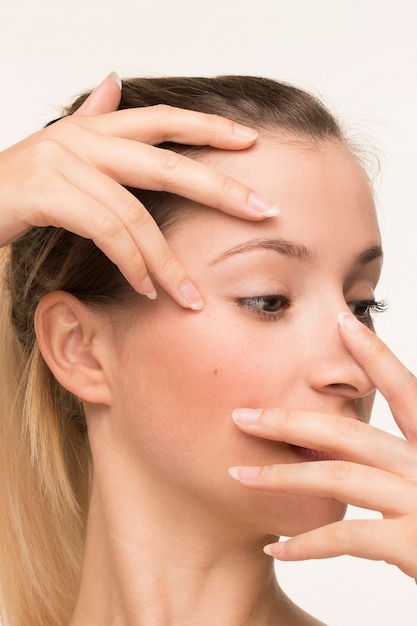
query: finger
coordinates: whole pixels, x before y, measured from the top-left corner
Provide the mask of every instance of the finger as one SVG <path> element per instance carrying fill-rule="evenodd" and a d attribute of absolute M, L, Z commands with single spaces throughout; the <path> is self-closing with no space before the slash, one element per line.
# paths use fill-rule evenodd
<path fill-rule="evenodd" d="M 279 493 L 287 493 L 335 499 L 343 503 L 381 512 L 386 517 L 392 517 L 409 513 L 417 508 L 417 485 L 401 477 L 379 469 L 343 461 L 315 461 L 317 462 L 292 463 L 259 467 L 234 467 L 229 470 L 230 475 L 249 489 Z"/>
<path fill-rule="evenodd" d="M 234 179 L 219 172 L 203 163 L 170 151 L 129 140 L 99 135 L 73 125 L 68 134 L 68 126 L 60 142 L 94 166 L 121 184 L 135 188 L 169 192 L 210 207 L 216 208 L 233 215 L 250 219 L 260 219 L 277 215 L 279 211 L 276 205 L 259 197 L 252 189 Z M 55 130 L 54 137 L 60 139 L 61 130 Z"/>
<path fill-rule="evenodd" d="M 287 443 L 297 448 L 292 452 L 298 456 L 297 460 L 304 460 L 309 451 L 319 451 L 338 456 L 345 460 L 376 467 L 413 479 L 417 476 L 417 448 L 407 441 L 350 417 L 327 415 L 318 413 L 277 409 L 254 410 L 250 409 L 236 409 L 232 415 L 234 421 L 244 432 L 264 438 Z"/>
<path fill-rule="evenodd" d="M 84 102 L 73 115 L 78 116 L 86 116 L 99 115 L 115 111 L 119 105 L 121 97 L 121 81 L 119 76 L 113 71 L 102 83 L 95 88 Z"/>
<path fill-rule="evenodd" d="M 68 172 L 68 176 L 74 186 L 87 196 L 94 198 L 97 206 L 104 207 L 100 215 L 96 216 L 96 220 L 102 224 L 97 231 L 87 227 L 91 237 L 103 251 L 109 244 L 108 239 L 123 226 L 139 253 L 132 266 L 140 269 L 140 277 L 133 278 L 130 256 L 118 255 L 117 265 L 130 282 L 138 291 L 151 297 L 156 296 L 153 291 L 143 291 L 143 270 L 145 266 L 159 283 L 181 306 L 198 310 L 202 309 L 204 304 L 201 296 L 186 274 L 184 269 L 174 256 L 157 224 L 143 205 L 130 193 L 111 179 L 95 169 L 84 166 L 75 160 L 65 168 Z M 114 246 L 112 246 L 112 254 L 114 257 Z"/>
<path fill-rule="evenodd" d="M 297 536 L 285 541 L 268 545 L 263 549 L 266 553 L 282 561 L 295 561 L 311 559 L 321 559 L 347 555 L 374 560 L 382 560 L 388 563 L 397 565 L 402 571 L 413 578 L 417 577 L 417 554 L 411 537 L 407 540 L 402 530 L 409 521 L 387 520 L 349 520 L 330 524 Z M 416 521 L 411 519 L 411 523 L 415 526 Z"/>
<path fill-rule="evenodd" d="M 33 193 L 32 202 L 35 209 L 34 214 L 29 223 L 34 226 L 53 226 L 60 227 L 93 241 L 113 263 L 117 265 L 128 282 L 139 292 L 151 297 L 155 296 L 145 263 L 139 250 L 125 226 L 118 216 L 100 202 L 76 187 L 59 172 L 52 176 L 50 170 L 48 176 L 49 194 L 45 199 L 42 195 L 42 211 L 38 209 L 37 194 Z M 56 204 L 56 197 L 60 197 L 60 203 Z"/>
<path fill-rule="evenodd" d="M 92 239 L 118 266 L 131 285 L 140 293 L 155 297 L 155 290 L 147 274 L 147 266 L 155 273 L 159 281 L 181 306 L 198 310 L 204 306 L 201 296 L 187 276 L 183 268 L 174 257 L 159 228 L 141 203 L 125 189 L 103 173 L 88 165 L 57 141 L 47 141 L 39 152 L 41 159 L 37 159 L 38 169 L 30 181 L 30 204 L 25 203 L 23 208 L 16 207 L 16 218 L 22 210 L 20 231 L 24 232 L 29 226 L 60 226 L 82 236 Z M 59 164 L 59 171 L 54 171 L 50 164 Z M 146 256 L 146 262 L 142 254 L 142 247 Z M 57 196 L 61 202 L 56 203 Z"/>
<path fill-rule="evenodd" d="M 100 134 L 121 137 L 155 145 L 167 142 L 172 142 L 180 144 L 235 149 L 243 149 L 253 144 L 259 135 L 258 131 L 220 116 L 182 109 L 165 105 L 152 106 L 126 109 L 99 116 L 89 120 L 79 120 L 88 128 Z"/>
<path fill-rule="evenodd" d="M 387 400 L 399 427 L 409 441 L 417 441 L 417 380 L 380 339 L 353 316 L 344 312 L 339 317 L 339 333 L 344 343 L 354 357 L 363 368 L 376 386 Z"/>

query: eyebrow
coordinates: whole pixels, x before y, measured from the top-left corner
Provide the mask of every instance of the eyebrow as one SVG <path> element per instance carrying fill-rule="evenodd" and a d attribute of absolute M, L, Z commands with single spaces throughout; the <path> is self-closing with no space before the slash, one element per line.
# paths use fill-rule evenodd
<path fill-rule="evenodd" d="M 254 239 L 238 245 L 224 252 L 219 256 L 210 262 L 209 266 L 219 263 L 234 255 L 260 250 L 272 250 L 284 256 L 304 262 L 311 262 L 314 257 L 314 253 L 302 244 L 280 239 Z M 381 246 L 372 246 L 359 254 L 354 261 L 354 265 L 366 265 L 374 260 L 383 258 L 383 252 Z"/>
<path fill-rule="evenodd" d="M 383 260 L 383 252 L 381 246 L 373 246 L 359 254 L 356 260 L 355 264 L 361 265 L 365 265 L 371 262 L 376 259 L 380 259 Z"/>

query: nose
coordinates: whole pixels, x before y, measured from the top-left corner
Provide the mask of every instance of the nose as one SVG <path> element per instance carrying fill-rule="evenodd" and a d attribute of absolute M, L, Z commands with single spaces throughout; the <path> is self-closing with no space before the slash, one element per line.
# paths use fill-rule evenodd
<path fill-rule="evenodd" d="M 310 358 L 309 376 L 311 387 L 317 392 L 353 399 L 363 398 L 375 392 L 375 386 L 361 366 L 354 359 L 341 340 L 338 332 L 337 313 L 343 310 L 343 306 L 325 319 L 317 320 L 317 324 L 311 324 L 309 332 Z"/>

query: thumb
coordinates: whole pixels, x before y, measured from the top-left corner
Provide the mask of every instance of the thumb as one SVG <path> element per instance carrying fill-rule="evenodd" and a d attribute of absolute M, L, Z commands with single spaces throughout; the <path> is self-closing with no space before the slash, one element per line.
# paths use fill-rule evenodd
<path fill-rule="evenodd" d="M 110 74 L 95 88 L 84 102 L 73 115 L 83 115 L 87 116 L 92 115 L 97 115 L 111 112 L 117 110 L 121 96 L 121 80 L 117 73 L 113 72 Z"/>

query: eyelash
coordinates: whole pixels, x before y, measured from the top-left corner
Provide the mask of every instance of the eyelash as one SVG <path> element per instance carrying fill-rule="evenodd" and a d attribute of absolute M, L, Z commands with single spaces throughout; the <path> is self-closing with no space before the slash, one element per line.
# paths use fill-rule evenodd
<path fill-rule="evenodd" d="M 373 300 L 361 300 L 356 302 L 348 303 L 348 305 L 352 312 L 357 318 L 360 321 L 369 327 L 373 328 L 373 322 L 372 313 L 376 314 L 385 312 L 388 307 L 388 303 L 384 300 L 377 301 Z M 363 312 L 361 313 L 355 312 L 353 307 L 363 307 Z"/>
<path fill-rule="evenodd" d="M 265 295 L 238 299 L 236 303 L 241 308 L 246 309 L 263 320 L 270 321 L 274 321 L 281 318 L 285 315 L 285 311 L 291 306 L 292 302 L 289 298 L 281 294 Z M 387 302 L 383 300 L 378 301 L 367 299 L 348 303 L 348 305 L 354 315 L 363 323 L 367 326 L 372 327 L 373 322 L 372 313 L 381 313 L 387 310 Z M 279 306 L 276 311 L 258 308 L 259 305 L 263 305 L 268 301 L 268 307 Z M 360 313 L 357 309 L 355 313 L 355 309 L 362 308 Z"/>
<path fill-rule="evenodd" d="M 252 313 L 262 319 L 268 321 L 273 321 L 281 318 L 285 314 L 285 310 L 288 309 L 292 302 L 289 298 L 281 294 L 272 294 L 270 295 L 266 295 L 253 297 L 239 298 L 237 301 L 237 305 L 241 308 L 249 310 Z M 264 310 L 260 308 L 257 308 L 257 305 L 261 305 L 267 301 L 269 301 L 268 306 L 272 307 L 273 306 L 279 305 L 279 309 L 275 311 L 269 310 Z"/>

